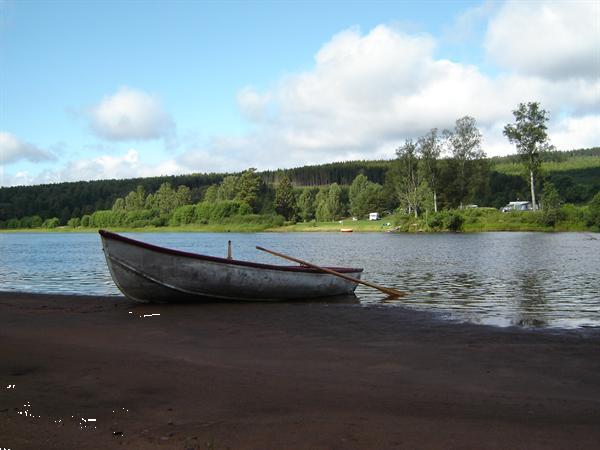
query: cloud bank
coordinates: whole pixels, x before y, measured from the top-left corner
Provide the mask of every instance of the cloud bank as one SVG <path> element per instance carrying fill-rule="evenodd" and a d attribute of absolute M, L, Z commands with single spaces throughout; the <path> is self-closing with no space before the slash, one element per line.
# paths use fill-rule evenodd
<path fill-rule="evenodd" d="M 286 74 L 266 90 L 244 85 L 237 94 L 238 109 L 250 126 L 250 131 L 241 135 L 214 136 L 205 143 L 185 146 L 156 165 L 145 164 L 143 146 L 115 155 L 86 158 L 71 162 L 61 170 L 45 173 L 45 177 L 54 181 L 76 179 L 116 178 L 192 172 L 235 171 L 250 167 L 272 169 L 343 160 L 390 158 L 405 139 L 418 137 L 434 127 L 441 129 L 453 127 L 455 120 L 465 115 L 475 117 L 484 137 L 484 149 L 491 156 L 516 152 L 502 134 L 503 125 L 513 120 L 512 111 L 520 102 L 539 101 L 550 113 L 549 133 L 552 143 L 561 149 L 597 146 L 600 142 L 600 30 L 600 4 L 586 1 L 558 2 L 549 1 L 527 2 L 510 1 L 500 5 L 488 3 L 457 18 L 455 30 L 466 23 L 474 31 L 479 20 L 487 26 L 479 43 L 489 66 L 485 69 L 438 56 L 440 41 L 428 33 L 408 33 L 391 26 L 379 25 L 364 34 L 359 28 L 350 28 L 335 35 L 316 52 L 312 67 L 302 72 Z M 163 109 L 157 98 L 140 90 L 124 87 L 89 109 L 90 127 L 99 138 L 111 141 L 145 141 L 168 138 L 176 123 Z M 43 158 L 43 150 L 21 147 L 20 151 L 5 151 L 9 156 L 19 154 L 21 158 Z"/>
<path fill-rule="evenodd" d="M 489 58 L 503 68 L 524 74 L 544 77 L 552 79 L 574 78 L 597 79 L 600 73 L 600 3 L 593 1 L 572 0 L 571 1 L 537 2 L 510 1 L 504 4 L 497 15 L 490 22 L 484 45 Z"/>
<path fill-rule="evenodd" d="M 8 132 L 0 132 L 0 165 L 8 165 L 19 161 L 26 160 L 32 162 L 36 162 L 47 161 L 56 159 L 54 155 L 48 151 L 39 148 L 32 144 L 21 140 L 14 135 Z"/>
<path fill-rule="evenodd" d="M 89 109 L 88 115 L 92 131 L 99 137 L 113 141 L 144 140 L 151 140 L 165 137 L 172 131 L 174 123 L 170 116 L 163 109 L 157 98 L 142 91 L 122 86 L 116 93 L 106 97 L 98 104 Z"/>

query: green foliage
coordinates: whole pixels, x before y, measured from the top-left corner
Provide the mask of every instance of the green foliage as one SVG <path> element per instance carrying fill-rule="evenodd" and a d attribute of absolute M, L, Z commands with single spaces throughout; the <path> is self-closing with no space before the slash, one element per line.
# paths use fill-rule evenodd
<path fill-rule="evenodd" d="M 292 184 L 288 178 L 285 175 L 280 181 L 277 187 L 274 201 L 275 211 L 287 220 L 292 220 L 296 215 L 297 206 Z"/>
<path fill-rule="evenodd" d="M 52 229 L 56 228 L 60 225 L 60 221 L 57 217 L 53 217 L 45 220 L 42 225 L 43 228 Z"/>
<path fill-rule="evenodd" d="M 559 211 L 561 200 L 557 191 L 553 184 L 548 182 L 544 186 L 541 199 L 542 205 L 542 224 L 549 226 L 554 226 L 557 222 L 559 218 Z"/>
<path fill-rule="evenodd" d="M 513 111 L 515 122 L 508 124 L 504 127 L 503 133 L 509 140 L 509 142 L 516 145 L 517 151 L 522 157 L 528 175 L 527 179 L 531 186 L 532 202 L 535 210 L 536 205 L 535 186 L 535 181 L 538 176 L 541 163 L 541 154 L 551 149 L 548 139 L 546 123 L 549 119 L 547 111 L 541 109 L 539 102 L 529 102 L 527 103 L 520 103 L 517 109 Z"/>
<path fill-rule="evenodd" d="M 327 199 L 328 195 L 329 187 L 321 187 L 317 193 L 315 199 L 315 217 L 317 221 L 321 222 L 328 221 L 332 220 L 331 216 L 327 208 Z"/>
<path fill-rule="evenodd" d="M 339 220 L 342 216 L 344 211 L 341 199 L 342 199 L 342 191 L 340 187 L 336 182 L 331 185 L 320 189 L 316 196 L 316 213 L 315 213 L 317 221 L 328 221 Z"/>
<path fill-rule="evenodd" d="M 185 205 L 191 205 L 192 201 L 191 191 L 189 187 L 183 185 L 179 185 L 175 195 L 175 200 L 176 208 Z"/>
<path fill-rule="evenodd" d="M 247 203 L 237 200 L 216 201 L 215 203 L 203 202 L 198 203 L 195 207 L 195 218 L 196 222 L 203 224 L 222 221 L 223 219 L 235 216 L 244 216 L 252 212 L 251 208 Z"/>
<path fill-rule="evenodd" d="M 349 189 L 350 212 L 353 216 L 360 217 L 365 217 L 368 213 L 381 211 L 383 203 L 383 189 L 381 185 L 369 181 L 367 177 L 360 173 L 354 180 Z"/>
<path fill-rule="evenodd" d="M 475 119 L 469 116 L 465 116 L 455 121 L 455 128 L 452 130 L 444 130 L 443 133 L 446 141 L 446 145 L 450 150 L 452 154 L 452 164 L 454 171 L 454 183 L 456 187 L 454 206 L 461 206 L 472 202 L 474 192 L 478 187 L 481 181 L 475 176 L 478 174 L 477 167 L 473 162 L 483 160 L 486 156 L 481 147 L 482 136 L 477 127 Z M 487 167 L 482 165 L 480 168 Z"/>
<path fill-rule="evenodd" d="M 437 211 L 437 201 L 438 181 L 440 174 L 439 159 L 441 154 L 442 148 L 439 138 L 437 128 L 433 128 L 424 136 L 419 138 L 417 144 L 422 163 L 421 165 L 421 169 L 424 173 L 425 179 L 430 188 L 435 211 Z"/>
<path fill-rule="evenodd" d="M 455 211 L 444 210 L 436 213 L 431 214 L 428 218 L 428 225 L 432 230 L 439 231 L 445 230 L 448 231 L 461 231 L 465 220 L 463 216 L 459 213 Z"/>
<path fill-rule="evenodd" d="M 156 193 L 154 198 L 155 206 L 158 211 L 160 215 L 168 214 L 172 211 L 178 206 L 176 193 L 171 186 L 170 183 L 167 182 L 162 184 Z"/>
<path fill-rule="evenodd" d="M 588 212 L 587 217 L 588 215 L 587 223 L 591 226 L 600 227 L 600 192 L 598 192 L 593 198 L 589 205 Z"/>
<path fill-rule="evenodd" d="M 81 226 L 86 228 L 91 226 L 91 216 L 89 215 L 83 215 L 81 219 Z"/>
<path fill-rule="evenodd" d="M 34 215 L 36 216 L 26 216 L 21 218 L 19 222 L 20 222 L 19 227 L 16 228 L 39 228 L 43 225 L 43 221 L 40 216 Z M 15 223 L 14 221 L 13 224 Z"/>
<path fill-rule="evenodd" d="M 239 181 L 239 177 L 232 175 L 230 175 L 225 177 L 219 186 L 217 192 L 216 201 L 234 200 L 238 194 L 239 186 L 238 188 Z"/>
<path fill-rule="evenodd" d="M 135 228 L 141 228 L 149 226 L 157 226 L 162 223 L 162 220 L 153 213 L 153 211 L 144 209 L 139 209 L 141 210 L 136 210 L 127 212 L 123 223 L 119 225 Z"/>
<path fill-rule="evenodd" d="M 67 223 L 68 226 L 72 228 L 76 228 L 80 226 L 80 219 L 78 218 L 71 218 Z"/>
<path fill-rule="evenodd" d="M 125 209 L 128 211 L 133 211 L 140 210 L 144 209 L 146 199 L 146 195 L 144 187 L 142 185 L 138 185 L 135 191 L 131 191 L 125 198 Z"/>
<path fill-rule="evenodd" d="M 304 188 L 298 198 L 297 203 L 298 209 L 298 213 L 301 219 L 305 222 L 315 219 L 316 207 L 316 198 L 318 189 L 314 188 Z"/>
<path fill-rule="evenodd" d="M 237 194 L 234 199 L 244 202 L 253 208 L 257 206 L 257 197 L 262 183 L 261 179 L 257 174 L 255 168 L 249 168 L 240 175 L 238 185 Z"/>
<path fill-rule="evenodd" d="M 112 209 L 114 211 L 125 211 L 125 200 L 122 198 L 117 198 L 114 203 Z"/>
<path fill-rule="evenodd" d="M 169 223 L 174 226 L 190 224 L 195 222 L 196 216 L 196 205 L 185 205 L 181 206 L 174 210 Z"/>
<path fill-rule="evenodd" d="M 10 218 L 6 223 L 6 228 L 9 229 L 16 229 L 21 228 L 21 222 L 19 219 L 15 218 Z"/>
<path fill-rule="evenodd" d="M 99 228 L 112 227 L 116 227 L 126 225 L 126 218 L 128 213 L 124 211 L 101 210 L 95 212 L 91 215 L 90 226 Z"/>
<path fill-rule="evenodd" d="M 212 203 L 216 202 L 218 197 L 218 186 L 213 184 L 208 187 L 204 195 L 203 201 L 207 202 Z"/>

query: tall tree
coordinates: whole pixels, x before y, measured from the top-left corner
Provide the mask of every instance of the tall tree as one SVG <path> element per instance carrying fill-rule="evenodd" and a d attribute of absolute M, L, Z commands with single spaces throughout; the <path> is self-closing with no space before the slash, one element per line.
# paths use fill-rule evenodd
<path fill-rule="evenodd" d="M 477 127 L 475 119 L 469 116 L 465 116 L 456 120 L 454 130 L 444 130 L 443 133 L 457 168 L 456 179 L 458 187 L 458 198 L 461 208 L 469 194 L 470 175 L 469 170 L 471 161 L 483 159 L 486 155 L 481 148 L 482 136 Z"/>
<path fill-rule="evenodd" d="M 399 147 L 396 151 L 397 158 L 392 167 L 392 172 L 396 188 L 396 192 L 401 206 L 405 206 L 409 214 L 414 213 L 415 217 L 418 217 L 420 199 L 419 192 L 419 187 L 422 181 L 420 175 L 419 164 L 420 162 L 418 156 L 416 143 L 407 138 L 403 146 Z"/>
<path fill-rule="evenodd" d="M 276 212 L 281 215 L 287 220 L 291 220 L 296 214 L 297 206 L 292 184 L 287 176 L 284 175 L 281 179 L 276 189 L 274 203 Z"/>
<path fill-rule="evenodd" d="M 214 203 L 217 201 L 218 195 L 218 186 L 214 184 L 212 184 L 207 188 L 203 198 L 203 201 L 210 203 Z"/>
<path fill-rule="evenodd" d="M 341 218 L 344 211 L 344 207 L 342 203 L 342 192 L 341 187 L 336 183 L 332 183 L 329 188 L 327 198 L 327 210 L 329 214 L 330 218 L 329 220 L 337 220 Z"/>
<path fill-rule="evenodd" d="M 249 168 L 240 175 L 238 185 L 238 191 L 236 197 L 236 199 L 243 201 L 253 208 L 256 206 L 258 194 L 261 186 L 261 180 L 257 173 L 255 168 Z"/>
<path fill-rule="evenodd" d="M 112 210 L 115 211 L 124 211 L 125 209 L 125 203 L 124 199 L 119 197 L 119 198 L 116 199 L 112 207 Z"/>
<path fill-rule="evenodd" d="M 364 216 L 370 212 L 377 211 L 379 210 L 383 202 L 382 200 L 383 190 L 382 186 L 376 183 L 371 182 L 364 174 L 359 174 L 354 179 L 349 189 L 350 213 L 355 216 L 359 217 Z"/>
<path fill-rule="evenodd" d="M 319 189 L 316 195 L 315 203 L 316 205 L 315 210 L 315 214 L 316 220 L 320 222 L 327 221 L 331 220 L 331 215 L 329 212 L 327 199 L 328 199 L 329 186 L 324 186 Z"/>
<path fill-rule="evenodd" d="M 537 209 L 535 189 L 535 181 L 539 174 L 539 170 L 541 165 L 541 154 L 545 152 L 551 148 L 546 130 L 547 128 L 546 123 L 549 119 L 547 111 L 540 108 L 539 102 L 529 102 L 527 103 L 520 103 L 517 109 L 512 112 L 516 122 L 505 125 L 503 133 L 509 140 L 509 142 L 516 145 L 517 151 L 521 156 L 528 172 L 532 203 L 534 209 Z"/>
<path fill-rule="evenodd" d="M 145 189 L 142 185 L 138 185 L 135 191 L 131 191 L 125 198 L 125 209 L 128 211 L 133 211 L 145 209 L 144 208 L 146 197 Z"/>
<path fill-rule="evenodd" d="M 172 188 L 170 183 L 166 182 L 161 184 L 159 188 L 155 194 L 155 204 L 160 214 L 167 214 L 174 210 L 177 206 L 177 198 L 176 191 Z"/>
<path fill-rule="evenodd" d="M 440 157 L 442 149 L 437 128 L 433 128 L 424 136 L 418 139 L 418 148 L 422 161 L 422 166 L 428 185 L 432 192 L 434 212 L 437 212 L 437 188 L 439 173 L 438 161 Z"/>
<path fill-rule="evenodd" d="M 558 192 L 552 183 L 546 182 L 543 187 L 541 199 L 542 207 L 542 221 L 547 225 L 554 226 L 558 220 L 561 200 Z"/>
<path fill-rule="evenodd" d="M 314 218 L 315 217 L 316 201 L 316 197 L 318 190 L 317 188 L 304 188 L 297 200 L 298 212 L 301 219 L 306 222 Z"/>
<path fill-rule="evenodd" d="M 234 175 L 229 175 L 224 178 L 219 186 L 218 190 L 217 199 L 218 201 L 231 200 L 235 199 L 238 193 L 239 187 L 239 178 Z"/>
<path fill-rule="evenodd" d="M 175 195 L 175 199 L 176 207 L 178 207 L 191 204 L 192 202 L 191 191 L 189 187 L 184 185 L 179 185 Z"/>

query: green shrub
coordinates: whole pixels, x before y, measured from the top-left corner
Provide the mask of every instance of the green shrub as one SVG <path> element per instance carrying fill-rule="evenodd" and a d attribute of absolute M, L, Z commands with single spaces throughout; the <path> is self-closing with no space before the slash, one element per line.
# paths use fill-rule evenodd
<path fill-rule="evenodd" d="M 15 218 L 10 218 L 6 223 L 6 228 L 11 229 L 17 229 L 21 227 L 21 222 L 19 219 Z"/>
<path fill-rule="evenodd" d="M 594 196 L 588 207 L 587 222 L 589 226 L 593 226 L 600 227 L 600 191 L 594 195 Z"/>
<path fill-rule="evenodd" d="M 237 216 L 244 216 L 252 213 L 252 209 L 248 203 L 237 200 L 224 200 L 217 202 L 200 202 L 195 207 L 195 220 L 200 223 L 221 222 L 226 218 Z"/>
<path fill-rule="evenodd" d="M 90 224 L 92 226 L 100 228 L 105 227 L 114 227 L 126 225 L 127 212 L 120 210 L 121 211 L 104 210 L 100 210 L 93 213 L 91 217 Z"/>
<path fill-rule="evenodd" d="M 42 225 L 43 228 L 52 229 L 56 228 L 60 225 L 60 221 L 57 217 L 53 217 L 45 220 Z"/>
<path fill-rule="evenodd" d="M 179 207 L 173 211 L 170 221 L 170 225 L 174 226 L 190 224 L 195 222 L 196 210 L 196 205 L 185 205 Z"/>
<path fill-rule="evenodd" d="M 434 213 L 428 216 L 428 221 L 427 225 L 434 230 L 458 231 L 462 230 L 463 225 L 465 221 L 464 217 L 460 213 L 453 211 L 444 210 L 437 213 Z M 477 216 L 474 213 L 469 216 L 472 218 Z"/>
<path fill-rule="evenodd" d="M 80 219 L 76 217 L 68 220 L 67 224 L 69 227 L 76 228 L 80 226 Z"/>

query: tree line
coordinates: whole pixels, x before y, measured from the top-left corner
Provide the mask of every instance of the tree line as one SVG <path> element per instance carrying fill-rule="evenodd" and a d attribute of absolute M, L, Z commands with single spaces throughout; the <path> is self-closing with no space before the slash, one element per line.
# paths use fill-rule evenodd
<path fill-rule="evenodd" d="M 504 133 L 517 149 L 518 155 L 488 159 L 482 147 L 482 136 L 473 117 L 467 116 L 457 119 L 452 129 L 444 130 L 433 129 L 417 139 L 408 139 L 396 149 L 396 158 L 390 161 L 358 161 L 334 163 L 283 170 L 259 172 L 253 169 L 231 174 L 204 174 L 124 180 L 108 180 L 6 188 L 0 189 L 0 228 L 51 228 L 63 225 L 91 227 L 119 226 L 136 227 L 218 222 L 224 220 L 285 221 L 329 221 L 351 216 L 363 218 L 371 211 L 409 214 L 416 218 L 425 212 L 435 213 L 475 204 L 498 208 L 511 200 L 529 198 L 536 204 L 540 185 L 561 201 L 589 202 L 599 189 L 598 181 L 583 188 L 563 176 L 556 178 L 545 176 L 540 170 L 542 162 L 567 158 L 575 154 L 600 155 L 600 149 L 581 150 L 575 153 L 553 151 L 546 133 L 547 112 L 537 103 L 520 104 L 513 113 L 515 121 L 505 126 Z M 517 162 L 523 166 L 524 176 L 502 173 L 493 169 L 494 164 Z"/>

